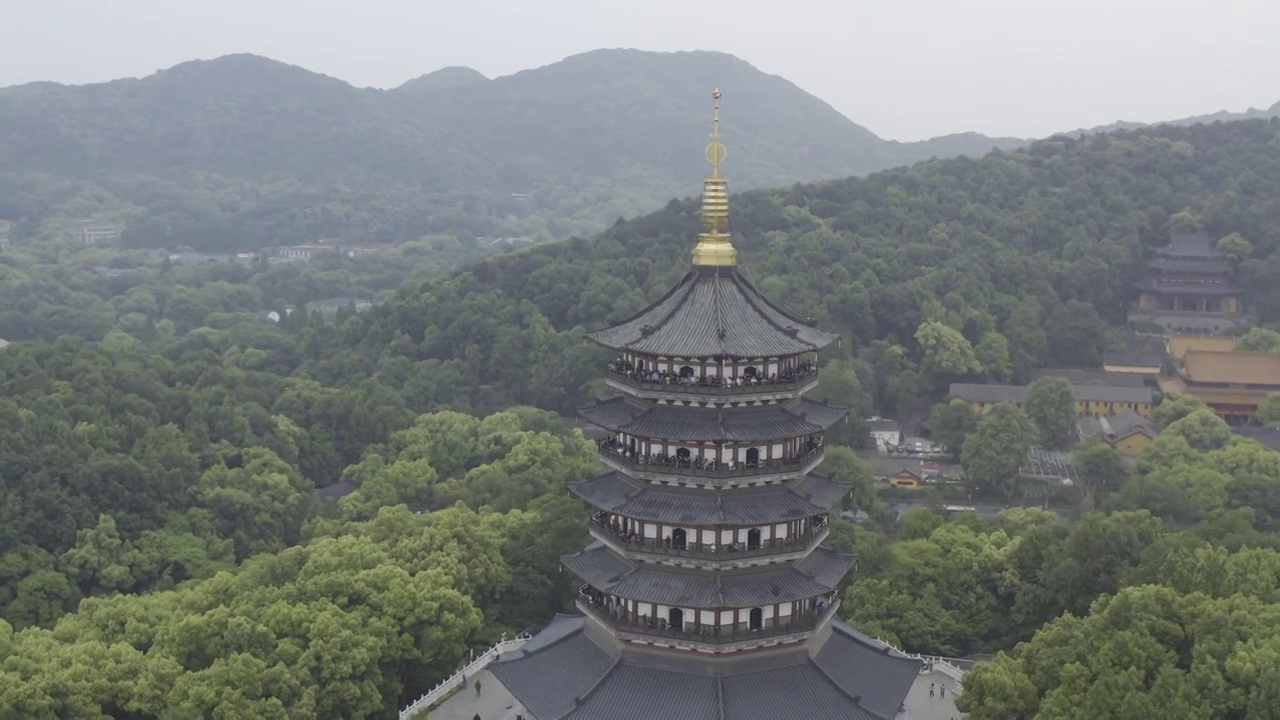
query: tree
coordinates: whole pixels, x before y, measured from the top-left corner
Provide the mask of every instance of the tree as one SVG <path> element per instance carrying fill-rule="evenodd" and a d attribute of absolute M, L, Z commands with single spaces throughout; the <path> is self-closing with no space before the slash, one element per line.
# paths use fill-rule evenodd
<path fill-rule="evenodd" d="M 930 320 L 921 324 L 914 335 L 923 352 L 921 368 L 936 381 L 943 378 L 971 376 L 981 373 L 983 369 L 978 360 L 971 344 L 960 332 L 938 321 Z"/>
<path fill-rule="evenodd" d="M 1024 411 L 1036 426 L 1040 442 L 1047 446 L 1055 446 L 1063 442 L 1076 427 L 1075 397 L 1071 386 L 1064 378 L 1054 377 L 1042 377 L 1029 386 L 1023 406 Z"/>
<path fill-rule="evenodd" d="M 950 454 L 958 457 L 968 435 L 976 428 L 980 420 L 980 416 L 970 404 L 959 398 L 955 398 L 950 401 L 935 405 L 929 418 L 926 422 L 932 440 L 945 446 Z"/>
<path fill-rule="evenodd" d="M 983 484 L 1003 484 L 1010 495 L 1019 469 L 1026 460 L 1031 446 L 1038 436 L 1037 428 L 1021 409 L 1014 405 L 1002 403 L 991 408 L 964 441 L 961 458 L 964 473 L 968 481 Z"/>
<path fill-rule="evenodd" d="M 1125 466 L 1119 452 L 1111 446 L 1095 438 L 1082 443 L 1073 450 L 1073 455 L 1078 471 L 1088 479 L 1105 487 L 1114 487 L 1126 474 Z"/>
<path fill-rule="evenodd" d="M 1239 233 L 1232 233 L 1219 239 L 1216 244 L 1216 248 L 1225 255 L 1228 261 L 1237 266 L 1242 262 L 1250 258 L 1254 249 L 1252 244 Z"/>
<path fill-rule="evenodd" d="M 1280 332 L 1265 327 L 1253 327 L 1237 340 L 1236 347 L 1241 350 L 1260 352 L 1280 352 Z"/>
<path fill-rule="evenodd" d="M 824 460 L 818 471 L 826 477 L 849 486 L 849 491 L 847 507 L 851 509 L 855 508 L 868 511 L 873 510 L 878 501 L 870 468 L 853 450 L 847 447 L 830 445 L 825 448 Z"/>
<path fill-rule="evenodd" d="M 975 357 L 983 369 L 983 373 L 990 382 L 999 383 L 1009 383 L 1013 376 L 1013 370 L 1008 341 L 1005 336 L 995 331 L 991 331 L 984 334 L 974 348 Z"/>
<path fill-rule="evenodd" d="M 1203 402 L 1191 395 L 1182 395 L 1170 400 L 1164 401 L 1153 410 L 1151 419 L 1158 429 L 1163 430 L 1174 422 L 1198 410 L 1209 408 Z"/>
<path fill-rule="evenodd" d="M 1161 436 L 1172 436 L 1184 438 L 1190 447 L 1201 452 L 1207 452 L 1225 447 L 1232 437 L 1230 427 L 1209 408 L 1201 408 L 1171 423 L 1164 430 Z"/>
<path fill-rule="evenodd" d="M 1259 407 L 1256 414 L 1256 419 L 1264 425 L 1271 426 L 1275 426 L 1280 425 L 1280 393 L 1270 393 Z"/>

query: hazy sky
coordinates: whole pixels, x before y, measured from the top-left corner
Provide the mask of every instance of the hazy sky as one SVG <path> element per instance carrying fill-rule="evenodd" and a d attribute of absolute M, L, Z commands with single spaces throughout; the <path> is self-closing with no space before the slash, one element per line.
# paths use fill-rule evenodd
<path fill-rule="evenodd" d="M 147 74 L 186 60 L 242 52 L 261 54 L 362 85 L 388 87 L 443 66 L 466 64 L 492 77 L 554 62 L 568 55 L 603 47 L 629 47 L 661 51 L 703 49 L 733 53 L 767 72 L 782 75 L 883 137 L 906 140 L 968 130 L 994 135 L 1035 136 L 1122 120 L 1150 121 L 1253 106 L 1266 107 L 1280 99 L 1280 4 L 1270 0 L 1081 0 L 1066 3 L 1037 0 L 643 0 L 0 0 L 0 86 L 38 80 L 83 83 Z"/>

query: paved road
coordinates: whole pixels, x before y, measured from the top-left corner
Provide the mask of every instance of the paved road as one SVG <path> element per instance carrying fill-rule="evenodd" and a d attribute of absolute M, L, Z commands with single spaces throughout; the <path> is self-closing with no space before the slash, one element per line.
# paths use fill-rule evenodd
<path fill-rule="evenodd" d="M 483 670 L 469 680 L 468 687 L 460 690 L 453 695 L 439 707 L 428 714 L 428 720 L 474 720 L 477 713 L 482 720 L 515 720 L 518 709 L 514 698 L 488 670 Z M 481 683 L 482 691 L 478 698 L 473 685 L 477 680 Z"/>
<path fill-rule="evenodd" d="M 955 682 L 948 676 L 936 670 L 918 676 L 911 689 L 905 702 L 906 712 L 899 714 L 897 720 L 951 720 L 964 717 L 955 707 L 954 702 Z M 935 692 L 934 698 L 928 697 L 932 685 Z M 945 697 L 940 696 L 945 689 Z"/>

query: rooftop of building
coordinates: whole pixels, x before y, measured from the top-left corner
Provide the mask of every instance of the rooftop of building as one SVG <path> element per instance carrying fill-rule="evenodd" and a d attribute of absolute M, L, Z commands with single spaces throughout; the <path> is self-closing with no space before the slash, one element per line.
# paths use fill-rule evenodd
<path fill-rule="evenodd" d="M 950 387 L 949 396 L 960 398 L 969 402 L 992 403 L 1019 403 L 1024 402 L 1029 386 L 986 384 L 954 383 Z M 1101 385 L 1071 385 L 1076 401 L 1093 402 L 1126 403 L 1143 403 L 1150 404 L 1153 400 L 1151 388 L 1142 387 Z"/>
<path fill-rule="evenodd" d="M 695 267 L 657 302 L 633 316 L 608 327 L 588 332 L 588 338 L 606 347 L 655 356 L 685 358 L 708 358 L 715 357 L 748 358 L 782 357 L 820 350 L 835 342 L 839 336 L 817 328 L 810 320 L 799 318 L 769 301 L 734 267 Z"/>
<path fill-rule="evenodd" d="M 1231 272 L 1231 265 L 1227 261 L 1218 259 L 1186 259 L 1170 257 L 1160 257 L 1149 262 L 1148 267 L 1168 274 L 1217 275 L 1223 275 Z"/>
<path fill-rule="evenodd" d="M 1236 341 L 1235 337 L 1215 335 L 1198 335 L 1178 334 L 1167 337 L 1168 355 L 1178 361 L 1182 361 L 1187 352 L 1192 350 L 1201 351 L 1226 352 L 1235 350 Z"/>
<path fill-rule="evenodd" d="M 1103 366 L 1118 367 L 1153 367 L 1158 369 L 1163 363 L 1169 350 L 1167 338 L 1137 335 L 1126 339 L 1124 346 L 1118 349 L 1104 351 Z"/>
<path fill-rule="evenodd" d="M 1087 417 L 1080 419 L 1077 424 L 1077 429 L 1081 439 L 1098 438 L 1111 442 L 1117 442 L 1138 433 L 1154 439 L 1159 433 L 1153 423 L 1136 413 L 1130 411 L 1103 418 Z"/>
<path fill-rule="evenodd" d="M 1097 369 L 1057 368 L 1046 368 L 1032 371 L 1030 378 L 1032 382 L 1045 377 L 1055 377 L 1064 379 L 1073 385 L 1079 386 L 1090 385 L 1122 387 L 1144 387 L 1146 376 L 1140 373 L 1128 372 L 1115 372 Z M 1114 365 L 1120 365 L 1131 366 L 1126 363 L 1115 362 Z M 1139 365 L 1135 364 L 1134 367 L 1152 367 L 1147 365 Z M 1159 361 L 1155 366 L 1158 372 Z"/>
<path fill-rule="evenodd" d="M 901 423 L 895 420 L 876 417 L 866 420 L 867 424 L 871 432 L 900 432 L 902 428 Z"/>
<path fill-rule="evenodd" d="M 706 408 L 659 405 L 637 402 L 625 397 L 616 397 L 579 410 L 580 417 L 605 429 L 645 438 L 659 438 L 676 441 L 758 441 L 797 437 L 824 432 L 847 414 L 847 410 L 808 400 L 794 400 L 784 404 L 723 408 Z"/>
<path fill-rule="evenodd" d="M 1243 426 L 1236 429 L 1236 432 L 1242 436 L 1249 438 L 1273 450 L 1280 451 L 1280 426 Z"/>
<path fill-rule="evenodd" d="M 1192 259 L 1199 258 L 1223 258 L 1223 253 L 1216 249 L 1212 240 L 1207 232 L 1201 231 L 1175 232 L 1170 234 L 1169 244 L 1157 249 L 1158 254 L 1165 257 L 1175 257 Z"/>
<path fill-rule="evenodd" d="M 1193 383 L 1202 383 L 1280 386 L 1280 353 L 1243 351 L 1235 350 L 1218 352 L 1197 350 L 1189 350 L 1184 354 L 1181 373 L 1185 381 Z"/>
<path fill-rule="evenodd" d="M 791 485 L 709 493 L 654 485 L 632 480 L 613 471 L 569 486 L 572 492 L 594 507 L 638 520 L 700 526 L 723 525 L 750 525 L 798 519 L 828 513 L 850 491 L 848 486 L 817 475 L 810 475 Z"/>
<path fill-rule="evenodd" d="M 1158 380 L 1159 388 L 1164 395 L 1171 398 L 1189 394 L 1210 406 L 1218 409 L 1233 407 L 1256 409 L 1271 391 L 1267 389 L 1256 390 L 1242 389 L 1226 389 L 1189 385 L 1180 376 L 1161 376 Z"/>
<path fill-rule="evenodd" d="M 598 634 L 583 616 L 558 615 L 550 625 L 520 650 L 489 666 L 493 675 L 537 720 L 696 720 L 822 718 L 846 718 L 852 720 L 888 720 L 897 717 L 923 665 L 918 659 L 907 657 L 835 620 L 812 642 L 800 647 L 759 651 L 721 658 L 694 657 L 661 650 L 621 646 Z"/>

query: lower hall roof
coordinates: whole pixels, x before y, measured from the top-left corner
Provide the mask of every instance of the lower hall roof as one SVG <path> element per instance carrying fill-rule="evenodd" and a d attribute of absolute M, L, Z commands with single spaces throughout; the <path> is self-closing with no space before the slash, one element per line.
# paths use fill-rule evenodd
<path fill-rule="evenodd" d="M 854 558 L 822 546 L 816 548 L 802 560 L 757 568 L 718 571 L 692 570 L 630 560 L 614 551 L 602 542 L 596 541 L 577 553 L 560 558 L 564 567 L 598 590 L 635 601 L 697 609 L 746 608 L 817 597 L 835 591 L 840 581 L 853 566 Z"/>
<path fill-rule="evenodd" d="M 581 615 L 558 615 L 550 625 L 521 649 L 488 666 L 491 672 L 536 720 L 888 720 L 895 717 L 921 667 L 920 661 L 903 655 L 833 619 L 830 629 L 800 648 L 761 651 L 713 659 L 677 654 L 671 651 L 619 648 Z"/>

